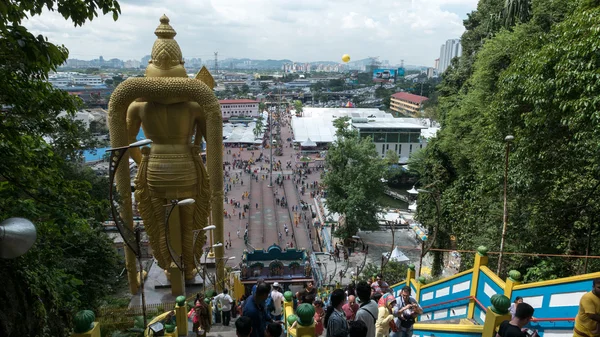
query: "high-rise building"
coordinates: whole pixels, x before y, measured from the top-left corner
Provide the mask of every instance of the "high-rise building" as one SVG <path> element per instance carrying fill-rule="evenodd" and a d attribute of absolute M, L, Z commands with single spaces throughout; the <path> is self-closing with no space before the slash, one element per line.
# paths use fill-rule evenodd
<path fill-rule="evenodd" d="M 438 74 L 442 74 L 451 64 L 451 60 L 455 57 L 460 57 L 462 54 L 462 46 L 459 39 L 451 39 L 447 40 L 445 44 L 441 45 L 440 52 L 440 56 L 438 65 L 437 70 L 438 68 Z"/>

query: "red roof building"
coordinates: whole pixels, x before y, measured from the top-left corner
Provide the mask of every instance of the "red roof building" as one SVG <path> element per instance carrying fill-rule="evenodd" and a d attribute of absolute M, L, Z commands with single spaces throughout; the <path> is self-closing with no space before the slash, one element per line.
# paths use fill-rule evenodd
<path fill-rule="evenodd" d="M 422 108 L 424 102 L 429 99 L 426 97 L 417 95 L 405 92 L 397 92 L 399 93 L 392 94 L 390 98 L 390 109 L 397 112 L 404 114 L 408 114 L 412 116 L 418 116 Z"/>
<path fill-rule="evenodd" d="M 258 117 L 259 113 L 259 101 L 255 100 L 247 99 L 230 99 L 228 100 L 219 100 L 221 108 L 223 120 L 228 120 L 232 117 L 250 117 L 254 118 Z"/>
<path fill-rule="evenodd" d="M 254 103 L 258 104 L 259 103 L 257 100 L 245 99 L 227 99 L 223 100 L 219 100 L 219 103 L 223 105 L 224 104 L 239 104 L 250 103 Z"/>

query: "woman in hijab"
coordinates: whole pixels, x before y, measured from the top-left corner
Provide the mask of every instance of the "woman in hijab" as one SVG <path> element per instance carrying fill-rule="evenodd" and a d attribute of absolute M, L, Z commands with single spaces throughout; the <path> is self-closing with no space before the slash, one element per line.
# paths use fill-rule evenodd
<path fill-rule="evenodd" d="M 386 293 L 379 299 L 378 306 L 378 315 L 375 326 L 376 328 L 376 337 L 385 337 L 389 336 L 390 329 L 396 330 L 394 322 L 394 317 L 392 314 L 392 310 L 396 303 L 396 299 L 392 294 Z"/>

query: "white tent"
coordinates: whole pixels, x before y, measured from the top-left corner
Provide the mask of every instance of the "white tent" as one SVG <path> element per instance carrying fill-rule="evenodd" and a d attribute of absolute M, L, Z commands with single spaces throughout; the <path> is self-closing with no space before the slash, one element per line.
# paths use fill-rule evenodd
<path fill-rule="evenodd" d="M 317 143 L 316 143 L 309 138 L 307 138 L 307 140 L 301 143 L 301 146 L 304 147 L 313 147 L 317 146 Z"/>
<path fill-rule="evenodd" d="M 411 261 L 410 260 L 397 246 L 396 246 L 394 250 L 392 252 L 389 258 L 389 261 L 393 261 L 402 263 Z M 386 257 L 390 253 L 383 253 L 382 255 Z"/>
<path fill-rule="evenodd" d="M 406 191 L 410 194 L 416 195 L 419 194 L 418 190 L 414 188 L 416 187 L 414 186 L 409 190 Z"/>

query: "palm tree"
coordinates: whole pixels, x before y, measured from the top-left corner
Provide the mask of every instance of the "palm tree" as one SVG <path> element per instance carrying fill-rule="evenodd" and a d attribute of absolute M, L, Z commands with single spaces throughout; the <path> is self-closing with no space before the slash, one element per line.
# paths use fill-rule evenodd
<path fill-rule="evenodd" d="M 531 0 L 505 0 L 505 4 L 503 12 L 504 20 L 504 24 L 506 28 L 516 25 L 518 23 L 524 23 L 530 20 L 531 14 Z"/>
<path fill-rule="evenodd" d="M 262 115 L 259 115 L 259 116 L 256 121 L 255 128 L 254 126 L 253 132 L 255 136 L 257 139 L 262 132 L 262 131 L 264 124 Z"/>

